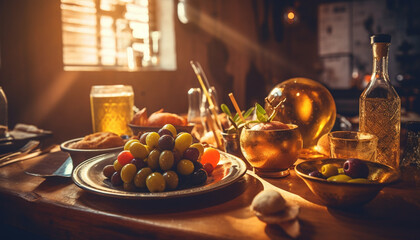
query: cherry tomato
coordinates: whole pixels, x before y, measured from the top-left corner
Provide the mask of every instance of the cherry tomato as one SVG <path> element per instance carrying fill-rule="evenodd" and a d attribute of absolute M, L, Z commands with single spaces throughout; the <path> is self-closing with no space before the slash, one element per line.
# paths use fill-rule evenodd
<path fill-rule="evenodd" d="M 205 149 L 201 157 L 201 162 L 203 165 L 207 163 L 209 163 L 215 168 L 220 160 L 220 154 L 218 150 L 210 147 L 209 147 Z"/>
<path fill-rule="evenodd" d="M 129 150 L 123 150 L 125 151 L 121 151 L 118 156 L 117 159 L 121 166 L 127 165 L 125 164 L 132 162 L 130 161 L 134 158 L 133 156 L 130 152 Z"/>

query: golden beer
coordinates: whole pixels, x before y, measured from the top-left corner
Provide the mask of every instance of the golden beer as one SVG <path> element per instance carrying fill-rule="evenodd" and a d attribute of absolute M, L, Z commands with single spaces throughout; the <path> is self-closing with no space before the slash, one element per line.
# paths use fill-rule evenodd
<path fill-rule="evenodd" d="M 90 99 L 92 120 L 93 132 L 102 132 L 106 131 L 115 133 L 119 135 L 131 135 L 131 131 L 128 124 L 133 117 L 134 94 L 131 86 L 117 85 L 109 85 L 107 86 L 93 86 L 91 90 Z"/>

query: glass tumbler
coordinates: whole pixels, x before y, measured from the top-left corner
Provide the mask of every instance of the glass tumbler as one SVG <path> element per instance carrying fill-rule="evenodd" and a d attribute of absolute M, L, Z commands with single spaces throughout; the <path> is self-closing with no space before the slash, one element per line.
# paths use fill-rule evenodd
<path fill-rule="evenodd" d="M 189 106 L 187 120 L 189 124 L 194 124 L 194 129 L 193 127 L 192 133 L 197 139 L 201 139 L 205 132 L 204 126 L 205 122 L 203 118 L 201 116 L 201 112 L 200 108 L 202 103 L 202 93 L 200 88 L 190 88 L 188 92 L 188 96 Z"/>
<path fill-rule="evenodd" d="M 90 100 L 93 131 L 94 132 L 104 132 L 106 131 L 115 133 L 119 135 L 131 135 L 131 131 L 128 124 L 133 117 L 134 94 L 133 91 L 132 86 L 124 85 L 96 85 L 91 87 Z"/>
<path fill-rule="evenodd" d="M 376 159 L 376 155 L 377 149 L 378 139 L 375 135 L 363 132 L 351 131 L 335 131 L 328 134 L 330 146 L 331 156 L 333 158 L 356 158 L 375 162 L 380 162 L 380 159 Z"/>
<path fill-rule="evenodd" d="M 411 121 L 413 122 L 407 122 L 407 140 L 405 148 L 403 153 L 401 165 L 404 166 L 413 166 L 419 169 L 420 169 L 420 122 Z"/>

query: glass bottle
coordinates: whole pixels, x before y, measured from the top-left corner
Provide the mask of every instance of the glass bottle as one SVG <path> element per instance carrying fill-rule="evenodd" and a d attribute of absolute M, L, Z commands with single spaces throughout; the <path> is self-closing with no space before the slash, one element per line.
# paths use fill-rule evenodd
<path fill-rule="evenodd" d="M 209 110 L 209 105 L 208 100 L 205 94 L 202 94 L 202 100 L 200 110 L 202 119 L 206 119 L 210 111 Z M 217 102 L 218 96 L 216 90 L 214 86 L 211 86 L 208 90 L 208 92 L 213 102 L 214 107 L 217 114 L 219 113 L 218 100 Z M 204 128 L 204 132 L 207 132 L 211 131 L 211 127 L 209 125 L 210 123 L 205 120 Z"/>
<path fill-rule="evenodd" d="M 200 109 L 202 101 L 202 96 L 201 89 L 199 88 L 190 88 L 188 92 L 188 96 L 189 106 L 187 118 L 188 123 L 190 123 L 194 124 L 194 128 L 192 132 L 193 135 L 198 139 L 200 139 L 203 135 L 205 130 L 204 127 L 204 123 L 202 118 L 201 115 Z"/>
<path fill-rule="evenodd" d="M 378 144 L 376 161 L 390 166 L 395 168 L 399 168 L 400 156 L 400 122 L 401 102 L 397 93 L 390 82 L 388 74 L 388 55 L 391 39 L 391 35 L 382 34 L 371 36 L 371 41 L 373 52 L 373 72 L 369 83 L 359 98 L 359 113 L 360 121 L 359 130 L 373 134 L 378 137 Z"/>
<path fill-rule="evenodd" d="M 7 99 L 2 87 L 0 87 L 0 137 L 6 137 L 8 133 L 7 134 L 8 128 L 8 104 Z"/>

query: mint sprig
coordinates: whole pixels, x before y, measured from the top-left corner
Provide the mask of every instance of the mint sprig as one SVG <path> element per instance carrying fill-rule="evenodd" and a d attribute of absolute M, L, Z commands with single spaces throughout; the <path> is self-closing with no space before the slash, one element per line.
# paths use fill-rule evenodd
<path fill-rule="evenodd" d="M 227 133 L 238 133 L 238 135 L 240 131 L 247 123 L 247 121 L 245 122 L 244 123 L 237 112 L 235 115 L 232 114 L 230 110 L 226 104 L 221 104 L 221 109 L 228 117 L 229 122 L 230 120 L 231 125 L 232 126 L 227 129 Z M 252 113 L 254 111 L 254 107 L 250 107 L 246 112 L 242 111 L 242 116 L 243 114 L 244 119 L 248 118 Z"/>

